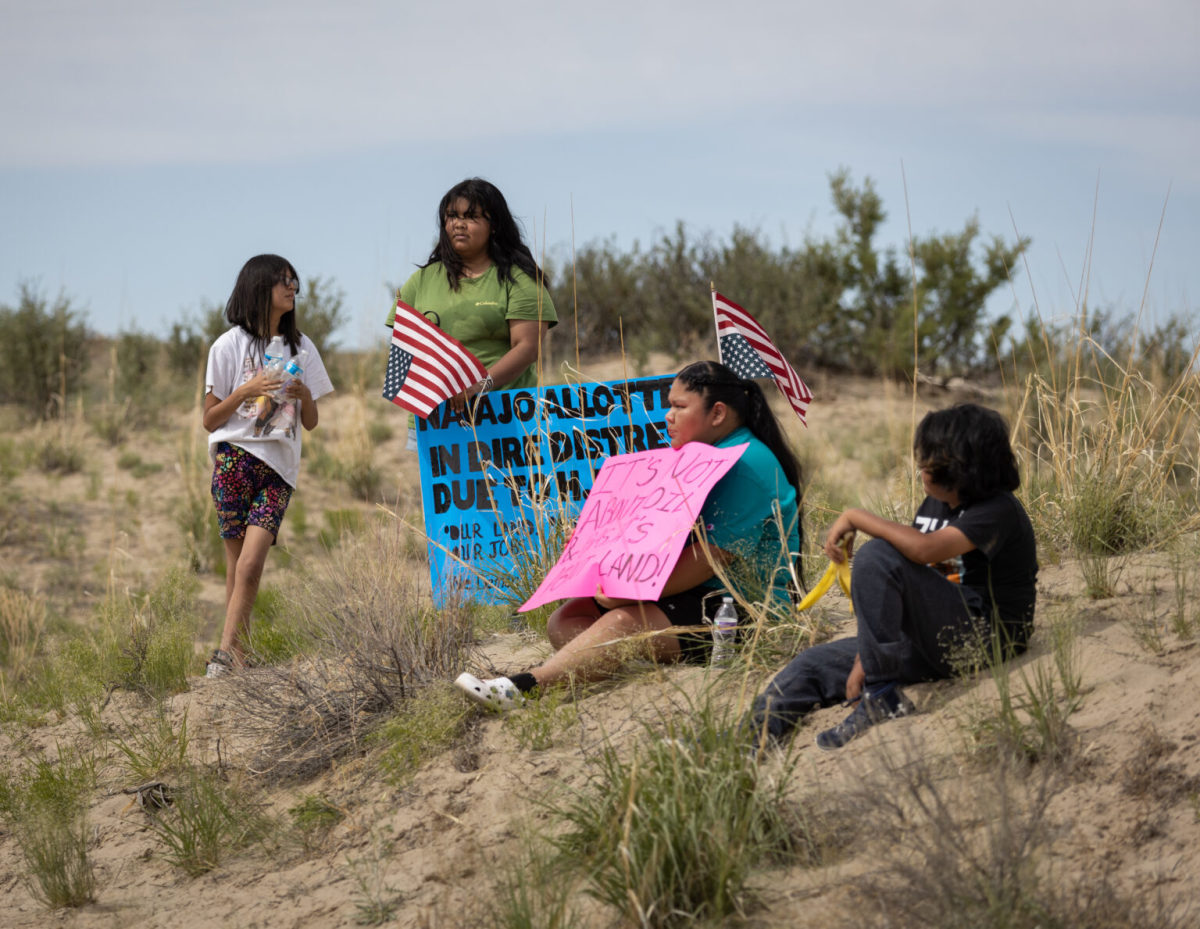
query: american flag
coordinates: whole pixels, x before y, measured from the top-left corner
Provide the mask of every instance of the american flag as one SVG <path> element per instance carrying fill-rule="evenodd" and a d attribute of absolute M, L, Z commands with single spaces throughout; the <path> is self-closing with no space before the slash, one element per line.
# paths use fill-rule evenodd
<path fill-rule="evenodd" d="M 806 413 L 812 398 L 812 393 L 785 359 L 767 334 L 749 313 L 714 290 L 712 296 L 720 360 L 741 378 L 755 378 L 773 377 L 802 422 L 806 426 Z"/>
<path fill-rule="evenodd" d="M 442 402 L 465 390 L 487 376 L 486 367 L 461 344 L 432 323 L 411 306 L 397 299 L 395 319 L 382 396 L 424 419 Z"/>

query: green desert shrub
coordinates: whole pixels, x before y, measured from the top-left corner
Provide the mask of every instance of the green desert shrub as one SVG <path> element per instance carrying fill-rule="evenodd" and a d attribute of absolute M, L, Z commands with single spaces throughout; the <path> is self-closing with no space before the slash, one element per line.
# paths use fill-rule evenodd
<path fill-rule="evenodd" d="M 45 472 L 52 472 L 64 475 L 75 474 L 83 470 L 85 462 L 85 454 L 82 444 L 70 431 L 56 429 L 52 432 L 42 434 L 34 440 L 32 460 L 36 467 Z"/>
<path fill-rule="evenodd" d="M 17 306 L 0 305 L 0 403 L 16 403 L 40 419 L 60 417 L 64 414 L 68 398 L 77 394 L 81 388 L 88 363 L 89 333 L 81 314 L 66 296 L 60 294 L 52 303 L 30 282 L 19 284 Z"/>
<path fill-rule="evenodd" d="M 364 515 L 360 510 L 349 508 L 325 510 L 324 515 L 325 526 L 318 534 L 318 538 L 324 548 L 331 549 L 340 544 L 345 538 L 362 534 L 366 528 L 367 521 Z"/>
<path fill-rule="evenodd" d="M 564 829 L 549 840 L 565 859 L 576 861 L 589 878 L 586 891 L 618 912 L 629 924 L 654 927 L 681 926 L 743 913 L 750 898 L 748 882 L 753 870 L 765 862 L 785 860 L 794 853 L 798 820 L 786 793 L 787 776 L 767 777 L 742 740 L 730 737 L 734 720 L 703 705 L 694 708 L 685 721 L 671 720 L 665 733 L 647 727 L 646 738 L 625 753 L 610 745 L 599 753 L 587 787 L 553 810 Z"/>
<path fill-rule="evenodd" d="M 7 437 L 0 437 L 0 478 L 7 482 L 12 481 L 25 468 L 27 456 L 24 450 L 14 439 Z"/>
<path fill-rule="evenodd" d="M 103 626 L 100 674 L 109 685 L 158 697 L 188 690 L 187 677 L 195 662 L 194 645 L 197 628 L 197 609 L 196 594 L 199 586 L 195 578 L 177 569 L 168 572 L 146 595 L 111 596 L 100 612 Z"/>
<path fill-rule="evenodd" d="M 304 794 L 297 803 L 288 810 L 292 825 L 305 851 L 311 853 L 320 847 L 334 827 L 345 818 L 346 812 L 325 797 L 317 794 Z"/>
<path fill-rule="evenodd" d="M 119 455 L 117 462 L 118 467 L 129 472 L 134 477 L 140 479 L 162 471 L 162 464 L 145 462 L 137 452 L 128 450 Z"/>
<path fill-rule="evenodd" d="M 189 739 L 186 710 L 182 715 L 177 726 L 169 717 L 161 702 L 152 714 L 143 714 L 133 721 L 123 720 L 122 732 L 113 734 L 109 741 L 120 755 L 122 765 L 135 782 L 142 783 L 154 781 L 185 772 L 189 769 L 188 754 Z"/>
<path fill-rule="evenodd" d="M 1079 621 L 1072 613 L 1060 612 L 1042 618 L 1035 642 L 1048 647 L 1048 655 L 1022 661 L 1005 661 L 1000 643 L 994 640 L 989 646 L 990 662 L 987 668 L 975 672 L 981 679 L 992 684 L 992 690 L 981 692 L 970 702 L 963 731 L 967 739 L 970 754 L 986 764 L 995 764 L 997 757 L 1008 764 L 1051 763 L 1066 760 L 1077 748 L 1078 736 L 1069 722 L 1083 703 L 1083 684 L 1080 666 Z"/>
<path fill-rule="evenodd" d="M 586 924 L 579 915 L 579 893 L 586 877 L 554 854 L 540 836 L 523 837 L 516 855 L 503 859 L 498 868 L 499 874 L 489 899 L 481 902 L 479 921 L 504 929 L 569 929 Z"/>
<path fill-rule="evenodd" d="M 88 851 L 87 807 L 90 794 L 95 784 L 95 768 L 91 758 L 61 747 L 57 758 L 40 757 L 24 768 L 5 772 L 5 786 L 0 793 L 0 812 L 17 839 L 24 863 L 23 879 L 36 899 L 48 908 L 78 907 L 95 899 L 95 877 Z"/>
<path fill-rule="evenodd" d="M 1185 374 L 1173 380 L 1155 382 L 1137 368 L 1135 355 L 1118 361 L 1085 335 L 1049 377 L 1031 376 L 1014 424 L 1014 436 L 1028 484 L 1035 492 L 1029 496 L 1040 544 L 1052 548 L 1062 545 L 1079 558 L 1090 597 L 1110 597 L 1130 554 L 1195 529 L 1200 471 L 1200 451 L 1195 440 L 1200 383 Z"/>
<path fill-rule="evenodd" d="M 311 643 L 300 622 L 296 605 L 280 590 L 270 587 L 261 587 L 255 599 L 252 619 L 245 643 L 246 650 L 256 665 L 280 664 L 303 653 Z"/>
<path fill-rule="evenodd" d="M 31 664 L 4 710 L 8 715 L 27 716 L 48 711 L 62 713 L 69 709 L 90 716 L 106 692 L 120 688 L 156 698 L 187 690 L 187 676 L 194 668 L 197 581 L 181 570 L 172 570 L 150 592 L 113 593 L 98 607 L 95 622 L 85 628 L 66 629 L 50 639 L 43 655 Z"/>
<path fill-rule="evenodd" d="M 522 750 L 543 751 L 549 749 L 563 734 L 572 730 L 579 721 L 579 708 L 566 688 L 547 688 L 538 697 L 528 700 L 522 712 L 510 714 L 505 718 L 505 726 L 515 737 Z"/>
<path fill-rule="evenodd" d="M 346 866 L 354 886 L 353 900 L 355 909 L 355 922 L 360 925 L 378 926 L 393 919 L 402 902 L 402 894 L 387 878 L 388 863 L 392 858 L 395 842 L 388 827 L 372 830 L 368 847 L 359 854 L 347 856 Z"/>
<path fill-rule="evenodd" d="M 470 708 L 450 684 L 443 682 L 422 688 L 414 693 L 380 726 L 373 738 L 381 748 L 380 764 L 386 778 L 393 784 L 406 784 L 424 762 L 449 748 L 462 733 Z"/>
<path fill-rule="evenodd" d="M 173 803 L 152 815 L 149 828 L 160 844 L 164 858 L 190 876 L 198 876 L 214 869 L 234 853 L 267 836 L 271 828 L 270 822 L 250 796 L 215 774 L 193 768 L 172 793 Z"/>

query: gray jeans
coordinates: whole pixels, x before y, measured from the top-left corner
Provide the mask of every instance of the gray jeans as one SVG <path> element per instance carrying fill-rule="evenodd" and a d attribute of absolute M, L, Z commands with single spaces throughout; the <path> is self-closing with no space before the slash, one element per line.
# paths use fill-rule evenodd
<path fill-rule="evenodd" d="M 936 569 L 910 561 L 888 542 L 873 538 L 858 549 L 853 558 L 851 591 L 858 626 L 856 637 L 817 645 L 798 654 L 754 701 L 751 720 L 756 731 L 765 726 L 770 735 L 780 740 L 789 734 L 803 716 L 815 708 L 845 701 L 845 685 L 856 656 L 860 655 L 868 686 L 887 682 L 906 683 L 945 678 L 952 675 L 951 659 L 962 644 L 988 642 L 991 628 L 983 598 L 973 589 L 951 582 Z M 984 660 L 990 657 L 990 649 L 984 649 Z"/>

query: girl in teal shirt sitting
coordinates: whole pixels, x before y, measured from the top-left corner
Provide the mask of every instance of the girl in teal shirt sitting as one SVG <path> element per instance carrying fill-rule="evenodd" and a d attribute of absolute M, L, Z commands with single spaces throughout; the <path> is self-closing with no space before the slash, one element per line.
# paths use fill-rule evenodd
<path fill-rule="evenodd" d="M 494 709 L 507 709 L 523 703 L 523 693 L 569 678 L 591 682 L 609 677 L 631 654 L 629 638 L 644 637 L 645 649 L 638 652 L 662 663 L 706 661 L 712 644 L 710 635 L 662 634 L 677 626 L 694 627 L 710 622 L 726 592 L 738 602 L 788 603 L 792 560 L 800 549 L 800 469 L 757 382 L 742 379 L 720 363 L 706 361 L 689 365 L 678 374 L 669 391 L 666 423 L 672 449 L 696 440 L 723 448 L 747 442 L 750 446 L 707 496 L 693 540 L 683 550 L 657 602 L 625 601 L 602 596 L 570 599 L 550 616 L 546 632 L 557 653 L 540 665 L 523 672 L 486 681 L 464 673 L 455 683 L 474 701 Z M 718 578 L 718 565 L 731 588 Z"/>

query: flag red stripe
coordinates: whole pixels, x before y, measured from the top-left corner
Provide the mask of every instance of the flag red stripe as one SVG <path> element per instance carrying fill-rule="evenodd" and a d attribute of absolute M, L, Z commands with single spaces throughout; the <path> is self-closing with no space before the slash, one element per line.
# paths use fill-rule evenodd
<path fill-rule="evenodd" d="M 466 380 L 472 378 L 465 386 L 469 386 L 486 375 L 486 369 L 462 344 L 448 335 L 411 307 L 398 302 L 398 321 L 402 311 L 406 324 L 404 328 L 394 327 L 394 335 L 405 349 L 412 352 L 406 343 L 415 348 L 418 355 L 427 352 L 435 354 L 440 362 L 451 365 L 460 378 Z"/>
<path fill-rule="evenodd" d="M 431 400 L 435 406 L 443 400 L 444 385 L 429 378 L 423 368 L 419 368 L 414 364 L 410 369 L 406 386 L 410 390 L 423 395 Z"/>
<path fill-rule="evenodd" d="M 437 327 L 415 309 L 398 300 L 397 305 L 397 321 L 402 315 L 406 322 L 405 328 L 398 331 L 394 325 L 394 334 L 399 334 L 402 340 L 406 335 L 411 334 L 417 344 L 435 346 L 452 355 L 463 364 L 465 370 L 473 371 L 477 369 L 484 370 L 482 365 L 465 348 L 462 344 Z"/>
<path fill-rule="evenodd" d="M 421 404 L 417 404 L 408 399 L 403 391 L 396 395 L 393 402 L 412 413 L 422 418 L 427 418 L 436 405 Z"/>
<path fill-rule="evenodd" d="M 455 392 L 473 384 L 487 374 L 474 375 L 474 371 L 469 370 L 469 365 L 465 365 L 461 355 L 447 348 L 442 341 L 432 333 L 407 330 L 398 333 L 397 341 L 401 348 L 418 357 L 430 355 L 436 358 L 437 362 L 445 367 L 449 375 L 462 384 Z"/>

